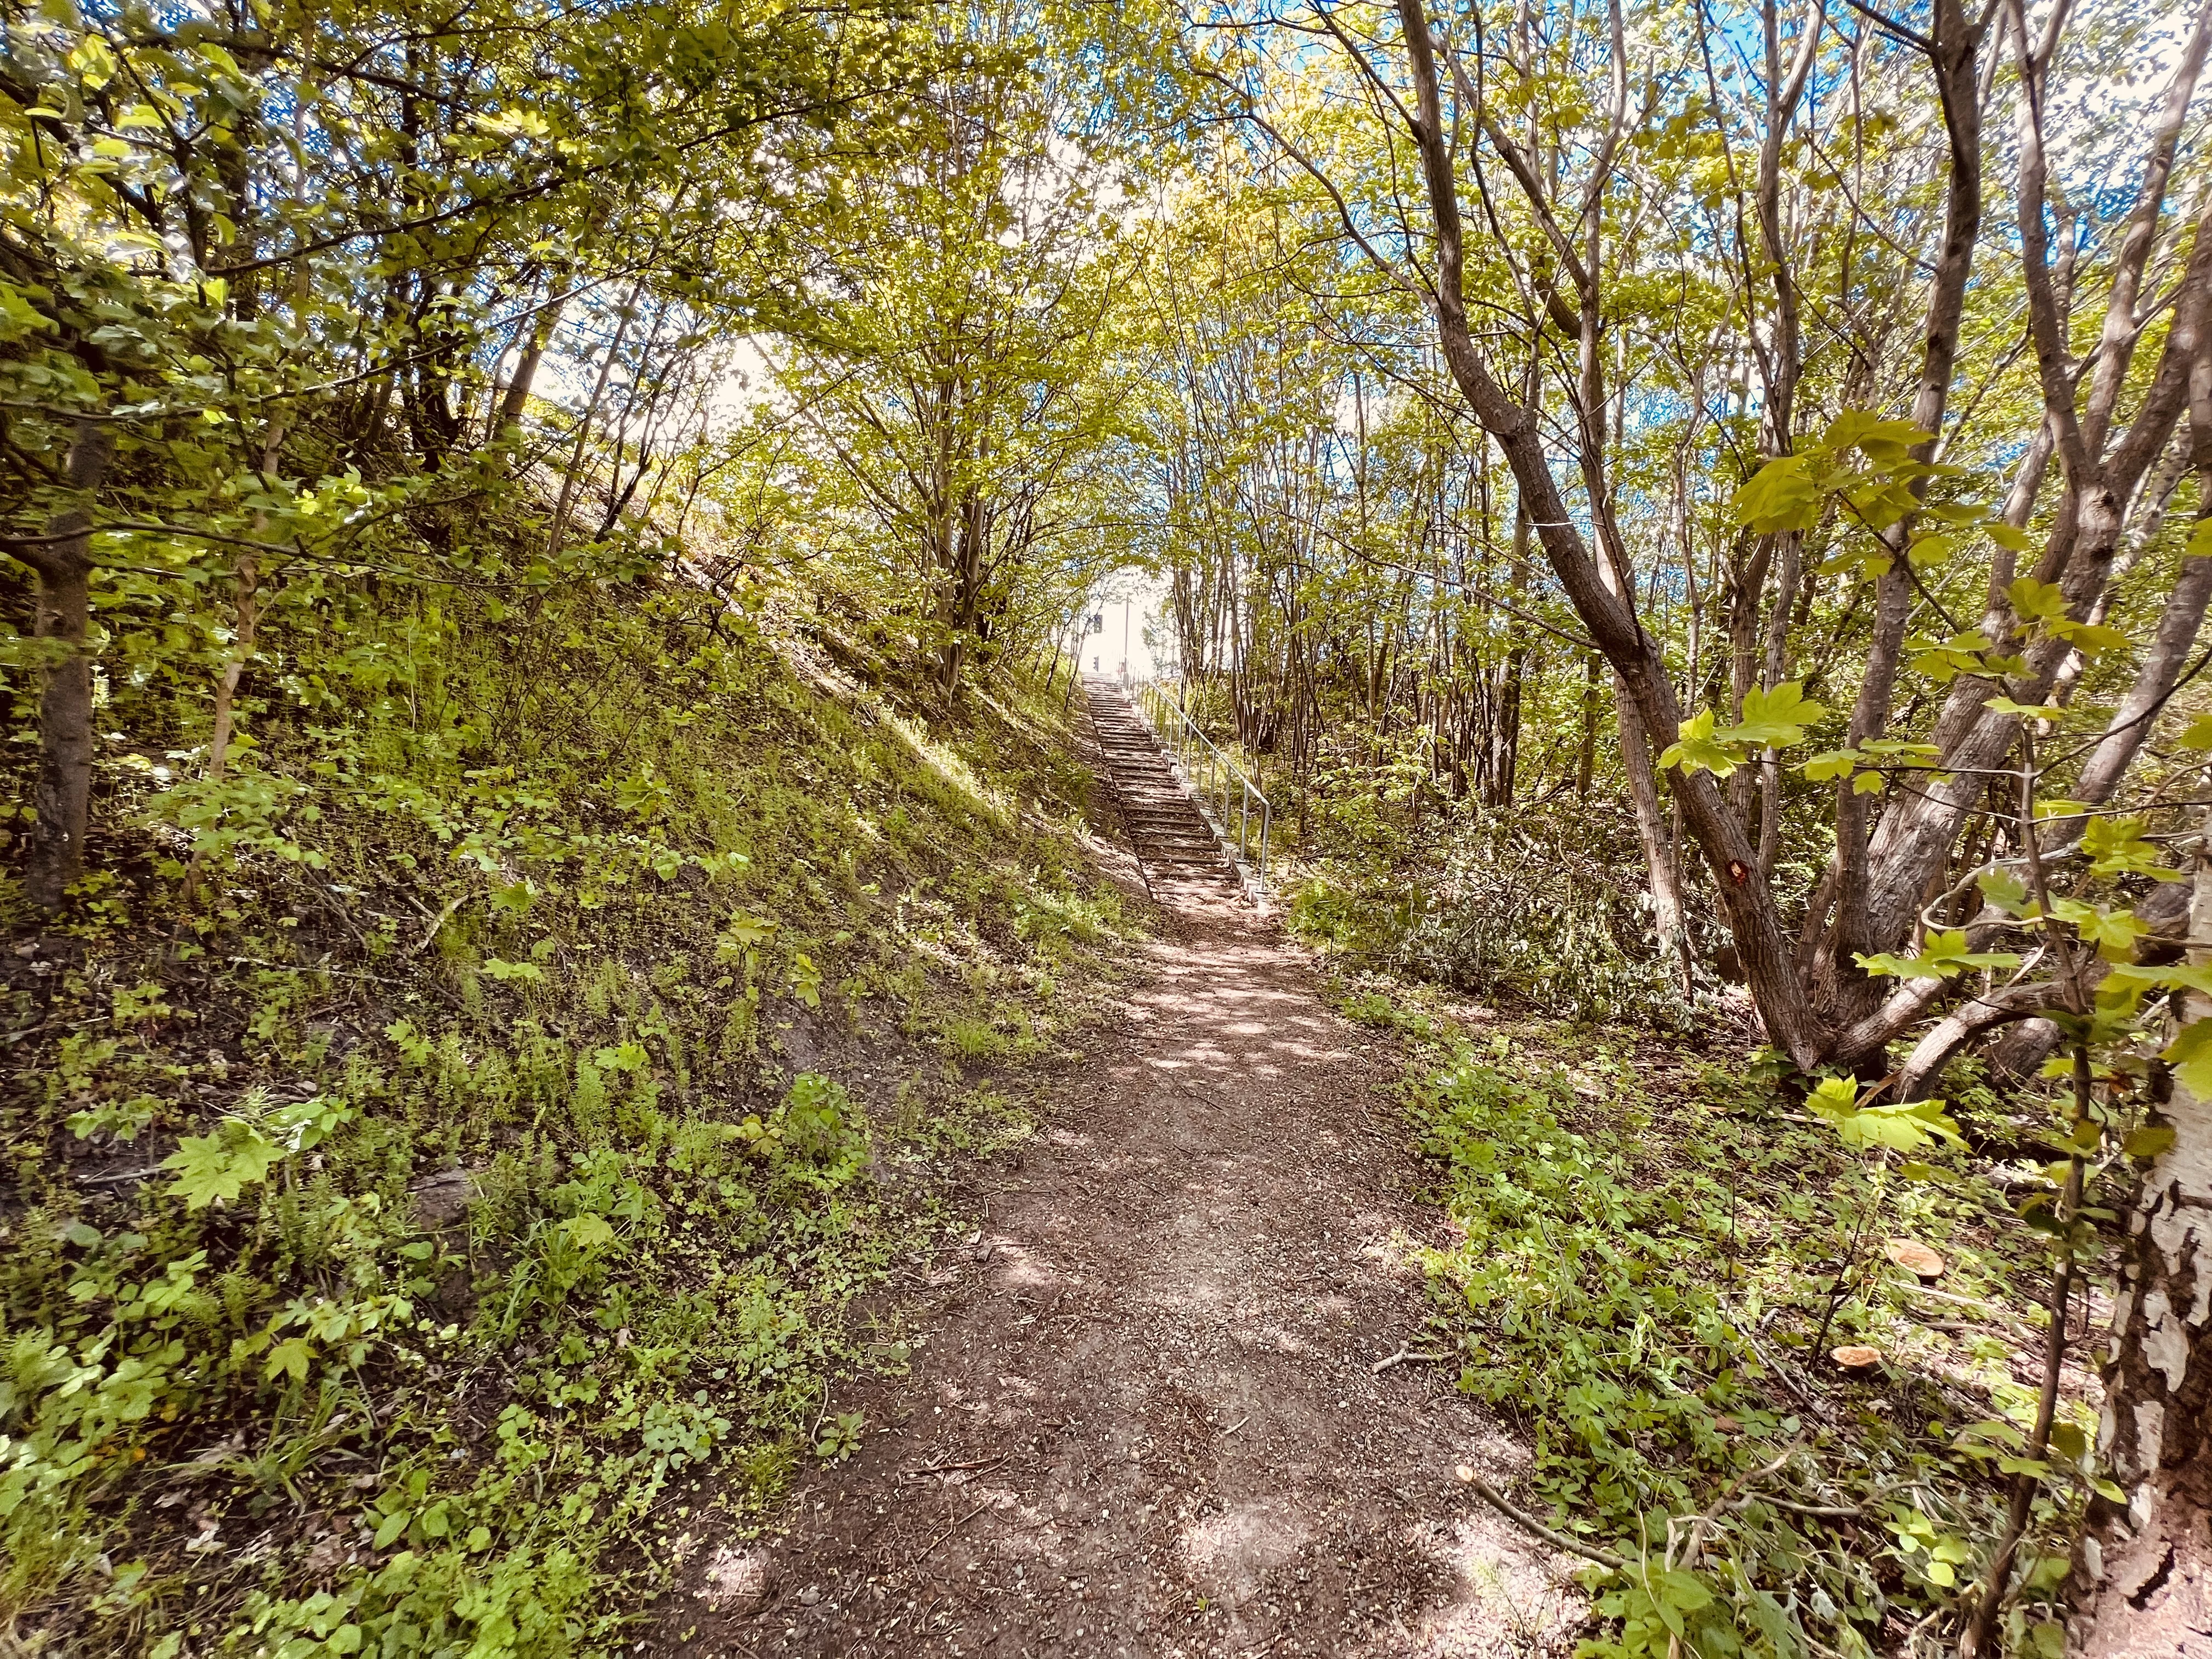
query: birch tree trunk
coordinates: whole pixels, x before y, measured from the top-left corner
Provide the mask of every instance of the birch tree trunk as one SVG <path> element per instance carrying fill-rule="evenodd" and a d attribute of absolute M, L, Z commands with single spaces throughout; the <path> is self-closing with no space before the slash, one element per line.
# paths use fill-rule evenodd
<path fill-rule="evenodd" d="M 2128 1500 L 2124 1506 L 2094 1499 L 2078 1564 L 2086 1594 L 2079 1635 L 2083 1652 L 2102 1659 L 2212 1652 L 2212 1105 L 2177 1082 L 2157 1116 L 2175 1136 L 2146 1175 L 2130 1225 L 2129 1255 L 2118 1307 L 2100 1445 Z M 2189 936 L 2194 940 L 2212 939 L 2212 849 L 2199 844 Z M 2212 1000 L 2191 992 L 2184 1010 L 2185 1021 L 2212 1016 Z M 2212 950 L 2201 945 L 2191 951 L 2192 963 L 2212 962 Z"/>

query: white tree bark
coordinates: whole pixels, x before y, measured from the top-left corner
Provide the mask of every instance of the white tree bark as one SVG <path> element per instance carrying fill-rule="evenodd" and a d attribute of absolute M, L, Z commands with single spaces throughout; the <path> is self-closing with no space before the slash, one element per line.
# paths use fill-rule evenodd
<path fill-rule="evenodd" d="M 2133 1218 L 2106 1379 L 2107 1396 L 2099 1444 L 2127 1499 L 2124 1505 L 2095 1500 L 2084 1534 L 2081 1565 L 2086 1592 L 2077 1632 L 2083 1652 L 2100 1659 L 2212 1656 L 2212 1101 L 2198 1097 L 2177 1083 L 2156 1118 L 2175 1134 L 2145 1176 Z M 2198 847 L 2190 933 L 2193 941 L 2212 940 L 2212 849 Z M 2192 993 L 2184 1011 L 2186 1020 L 2212 1017 L 2212 1000 Z M 2212 962 L 2212 949 L 2198 946 L 2191 960 Z"/>

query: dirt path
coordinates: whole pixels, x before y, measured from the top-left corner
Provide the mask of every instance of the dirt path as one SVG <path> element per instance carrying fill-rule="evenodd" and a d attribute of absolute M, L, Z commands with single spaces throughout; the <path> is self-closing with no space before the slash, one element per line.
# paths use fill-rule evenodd
<path fill-rule="evenodd" d="M 871 1431 L 849 1463 L 813 1474 L 793 1496 L 781 1537 L 702 1553 L 663 1627 L 683 1655 L 918 1656 L 1457 1655 L 1565 1650 L 1571 1596 L 1540 1553 L 1469 1502 L 1450 1474 L 1456 1462 L 1507 1469 L 1515 1450 L 1431 1364 L 1374 1366 L 1419 1333 L 1422 1290 L 1401 1244 L 1439 1221 L 1407 1195 L 1419 1174 L 1388 1097 L 1397 1056 L 1322 1004 L 1308 957 L 1255 917 L 1224 881 L 1153 873 L 1171 923 L 1118 1029 L 1095 1033 L 1085 1076 L 1063 1081 L 1026 1156 L 1000 1164 L 981 1231 L 934 1271 L 913 1320 L 927 1338 L 908 1376 L 872 1382 L 837 1407 L 866 1411 Z"/>

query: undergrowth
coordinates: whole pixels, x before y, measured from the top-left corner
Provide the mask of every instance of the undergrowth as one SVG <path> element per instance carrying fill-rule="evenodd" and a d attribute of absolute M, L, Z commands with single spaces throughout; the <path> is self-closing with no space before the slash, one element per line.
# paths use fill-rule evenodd
<path fill-rule="evenodd" d="M 2001 1191 L 1961 1149 L 1852 1152 L 1816 1114 L 1787 1108 L 1758 1067 L 1637 1038 L 1531 1020 L 1481 1030 L 1454 1021 L 1415 993 L 1367 991 L 1348 1004 L 1353 1016 L 1401 1027 L 1417 1040 L 1406 1100 L 1455 1240 L 1424 1252 L 1437 1350 L 1460 1363 L 1459 1385 L 1519 1428 L 1534 1450 L 1522 1502 L 1623 1565 L 1588 1573 L 1602 1632 L 1583 1644 L 1588 1655 L 1824 1655 L 1941 1651 L 1934 1637 L 2003 1525 L 2007 1481 L 2034 1409 L 2042 1255 Z M 2057 1593 L 2074 1519 L 2094 1478 L 2087 1377 L 2072 1374 L 2045 1481 L 2060 1495 L 2038 1503 L 2022 1591 L 2008 1613 L 2007 1652 L 2062 1652 Z M 1916 1243 L 1936 1252 L 1941 1275 L 1926 1280 L 1893 1258 Z"/>
<path fill-rule="evenodd" d="M 648 580 L 585 584 L 514 609 L 464 590 L 441 603 L 366 592 L 269 629 L 241 704 L 248 735 L 220 779 L 201 764 L 205 679 L 162 668 L 160 616 L 105 593 L 113 674 L 105 695 L 95 869 L 64 927 L 11 913 L 0 1278 L 0 1644 L 26 1655 L 559 1655 L 622 1644 L 709 1502 L 757 1509 L 804 1461 L 847 1455 L 866 1425 L 830 1408 L 836 1376 L 879 1362 L 842 1316 L 933 1224 L 927 1181 L 885 1188 L 876 1175 L 976 1146 L 1018 1117 L 976 1096 L 976 1067 L 1053 1052 L 1108 976 L 1129 924 L 1078 846 L 1086 779 L 1065 749 L 1059 702 L 1009 684 L 938 725 L 839 678 L 758 592 L 746 606 Z"/>
<path fill-rule="evenodd" d="M 1583 1019 L 1628 1019 L 1684 1032 L 1715 1018 L 1717 983 L 1702 966 L 1686 991 L 1681 961 L 1659 949 L 1644 872 L 1632 828 L 1581 800 L 1502 811 L 1470 799 L 1442 805 L 1416 835 L 1408 803 L 1395 799 L 1386 772 L 1375 778 L 1330 778 L 1334 792 L 1321 796 L 1298 882 L 1291 892 L 1286 922 L 1295 936 L 1352 964 L 1452 987 L 1488 999 L 1528 1000 Z M 1401 793 L 1413 789 L 1420 775 L 1401 772 Z M 1692 916 L 1701 934 L 1712 931 L 1703 917 Z"/>

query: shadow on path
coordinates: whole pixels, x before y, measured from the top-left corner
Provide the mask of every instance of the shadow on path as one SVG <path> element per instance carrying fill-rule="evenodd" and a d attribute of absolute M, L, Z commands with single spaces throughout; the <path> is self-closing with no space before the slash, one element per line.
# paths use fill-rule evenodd
<path fill-rule="evenodd" d="M 1000 1164 L 984 1227 L 937 1267 L 910 1319 L 926 1338 L 909 1376 L 866 1382 L 838 1408 L 865 1410 L 871 1429 L 849 1463 L 807 1476 L 771 1540 L 700 1548 L 661 1620 L 660 1651 L 693 1656 L 1441 1656 L 1567 1652 L 1581 1601 L 1558 1562 L 1472 1502 L 1450 1475 L 1460 1461 L 1501 1473 L 1525 1458 L 1431 1364 L 1373 1367 L 1420 1333 L 1423 1288 L 1402 1248 L 1441 1218 L 1409 1195 L 1420 1174 L 1387 1090 L 1401 1059 L 1389 1041 L 1346 1024 L 1321 1002 L 1309 957 L 1255 918 L 1224 878 L 1161 878 L 1152 880 L 1177 937 L 1158 943 L 1118 1029 L 1093 1034 L 1101 1060 L 1059 1086 L 1024 1156 Z"/>

